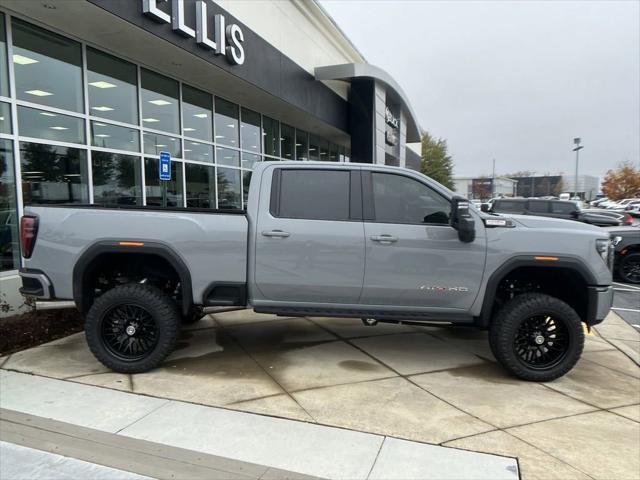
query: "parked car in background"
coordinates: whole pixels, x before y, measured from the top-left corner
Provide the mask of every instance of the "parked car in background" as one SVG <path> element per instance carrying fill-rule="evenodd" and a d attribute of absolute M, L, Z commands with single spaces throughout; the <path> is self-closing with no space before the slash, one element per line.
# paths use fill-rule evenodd
<path fill-rule="evenodd" d="M 640 284 L 640 226 L 636 225 L 637 226 L 608 228 L 612 238 L 615 249 L 614 264 L 614 271 L 620 279 L 626 282 L 636 284 Z"/>
<path fill-rule="evenodd" d="M 618 226 L 622 223 L 619 219 L 595 213 L 586 212 L 582 212 L 577 203 L 573 201 L 518 198 L 512 198 L 510 199 L 496 199 L 493 203 L 490 209 L 483 207 L 483 211 L 489 211 L 493 213 L 500 213 L 526 215 L 532 215 L 580 221 L 586 223 L 598 226 Z"/>
<path fill-rule="evenodd" d="M 581 213 L 587 213 L 601 215 L 613 218 L 620 221 L 622 225 L 632 225 L 633 221 L 631 214 L 625 211 L 620 211 L 603 209 L 595 208 L 589 208 L 587 209 L 581 209 Z"/>

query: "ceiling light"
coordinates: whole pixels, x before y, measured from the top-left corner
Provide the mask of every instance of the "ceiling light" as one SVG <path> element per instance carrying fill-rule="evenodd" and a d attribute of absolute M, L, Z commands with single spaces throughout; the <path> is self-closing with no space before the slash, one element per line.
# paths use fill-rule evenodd
<path fill-rule="evenodd" d="M 202 155 L 208 156 L 209 154 L 210 153 L 205 153 Z"/>
<path fill-rule="evenodd" d="M 199 118 L 207 118 L 208 116 L 208 114 L 206 113 L 197 113 L 199 114 L 195 114 L 192 116 Z"/>
<path fill-rule="evenodd" d="M 113 84 L 105 81 L 94 81 L 96 82 L 91 82 L 88 84 L 97 88 L 104 89 L 112 88 L 116 88 L 116 85 Z"/>
<path fill-rule="evenodd" d="M 303 144 L 299 143 L 294 144 L 297 146 L 295 147 L 299 147 L 302 146 L 302 145 Z"/>
<path fill-rule="evenodd" d="M 57 126 L 54 126 L 50 127 L 51 129 L 58 130 L 68 130 L 68 128 L 67 127 Z"/>
<path fill-rule="evenodd" d="M 195 131 L 195 129 L 193 128 L 187 127 L 183 129 L 184 132 L 188 132 Z"/>
<path fill-rule="evenodd" d="M 190 152 L 193 150 L 189 149 L 184 149 L 184 152 Z"/>
<path fill-rule="evenodd" d="M 93 136 L 97 137 L 102 138 L 110 138 L 111 136 L 107 134 L 96 134 Z"/>
<path fill-rule="evenodd" d="M 195 142 L 191 142 L 192 145 L 197 146 L 202 145 L 199 143 Z"/>
<path fill-rule="evenodd" d="M 4 116 L 0 116 L 0 121 L 4 121 Z"/>
<path fill-rule="evenodd" d="M 167 145 L 163 144 L 156 144 L 155 146 L 160 148 L 167 147 Z"/>
<path fill-rule="evenodd" d="M 47 9 L 54 10 L 58 8 L 54 5 L 49 3 L 43 3 L 42 6 Z"/>
<path fill-rule="evenodd" d="M 41 171 L 26 171 L 21 173 L 31 175 L 43 174 L 45 172 Z"/>
<path fill-rule="evenodd" d="M 45 91 L 37 89 L 35 89 L 33 90 L 25 91 L 25 93 L 32 95 L 41 97 L 44 96 L 48 96 L 53 95 L 52 93 Z"/>
<path fill-rule="evenodd" d="M 103 127 L 107 125 L 102 123 L 96 122 L 94 122 L 94 125 L 96 126 Z"/>
<path fill-rule="evenodd" d="M 162 99 L 158 99 L 156 100 L 150 100 L 149 103 L 159 106 L 164 106 L 169 105 L 172 103 Z"/>
<path fill-rule="evenodd" d="M 110 107 L 104 106 L 99 106 L 95 107 L 90 107 L 94 110 L 102 112 L 113 111 L 114 109 Z"/>
<path fill-rule="evenodd" d="M 215 136 L 216 140 L 218 138 L 225 138 L 225 136 L 223 135 L 217 135 Z"/>
<path fill-rule="evenodd" d="M 13 54 L 13 62 L 22 65 L 29 65 L 31 64 L 38 63 L 38 60 L 33 59 L 22 55 L 17 54 Z"/>
<path fill-rule="evenodd" d="M 40 114 L 41 115 L 49 117 L 56 117 L 57 115 L 53 113 L 47 112 L 39 112 Z"/>
<path fill-rule="evenodd" d="M 159 122 L 159 120 L 154 118 L 143 118 L 143 122 L 154 123 Z"/>
<path fill-rule="evenodd" d="M 235 128 L 235 125 L 233 124 L 227 124 L 227 127 L 231 128 Z"/>

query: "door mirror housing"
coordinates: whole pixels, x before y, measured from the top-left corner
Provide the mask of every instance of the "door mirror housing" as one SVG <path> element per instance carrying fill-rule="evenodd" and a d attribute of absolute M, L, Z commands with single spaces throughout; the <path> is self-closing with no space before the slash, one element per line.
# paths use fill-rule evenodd
<path fill-rule="evenodd" d="M 490 208 L 489 204 L 485 203 L 482 203 L 480 206 L 481 211 L 487 213 L 490 211 Z"/>
<path fill-rule="evenodd" d="M 468 199 L 460 197 L 455 197 L 452 199 L 451 226 L 458 231 L 458 236 L 460 241 L 467 243 L 473 242 L 475 239 L 475 222 L 470 212 Z"/>

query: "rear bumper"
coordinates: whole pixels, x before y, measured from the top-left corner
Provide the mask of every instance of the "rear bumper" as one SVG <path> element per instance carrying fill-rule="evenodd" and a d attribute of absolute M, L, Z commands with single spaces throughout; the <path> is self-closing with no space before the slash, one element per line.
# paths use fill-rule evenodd
<path fill-rule="evenodd" d="M 588 302 L 586 323 L 591 326 L 601 323 L 608 314 L 612 306 L 614 293 L 613 286 L 592 286 L 588 287 Z"/>
<path fill-rule="evenodd" d="M 23 295 L 40 299 L 51 299 L 55 298 L 53 286 L 46 274 L 39 270 L 22 268 L 18 271 L 22 281 L 22 287 L 19 288 L 19 292 Z"/>

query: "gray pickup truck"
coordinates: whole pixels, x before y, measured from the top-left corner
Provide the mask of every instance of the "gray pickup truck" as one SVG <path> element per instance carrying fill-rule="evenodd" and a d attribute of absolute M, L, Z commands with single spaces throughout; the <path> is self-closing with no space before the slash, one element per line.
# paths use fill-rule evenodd
<path fill-rule="evenodd" d="M 72 299 L 86 316 L 86 338 L 93 353 L 103 364 L 118 372 L 144 372 L 160 364 L 175 346 L 181 323 L 198 321 L 205 307 L 252 307 L 255 311 L 286 316 L 357 317 L 368 323 L 385 322 L 472 327 L 489 330 L 489 343 L 496 358 L 509 372 L 524 380 L 543 381 L 555 379 L 569 371 L 580 358 L 584 342 L 583 326 L 600 323 L 611 309 L 613 251 L 608 231 L 572 221 L 526 216 L 505 216 L 483 213 L 430 178 L 412 171 L 387 166 L 312 162 L 272 162 L 259 164 L 252 175 L 246 211 L 58 205 L 27 207 L 21 225 L 23 294 L 43 299 Z"/>

